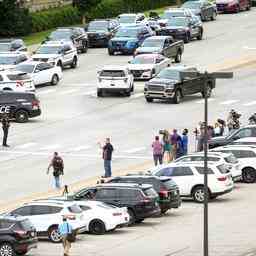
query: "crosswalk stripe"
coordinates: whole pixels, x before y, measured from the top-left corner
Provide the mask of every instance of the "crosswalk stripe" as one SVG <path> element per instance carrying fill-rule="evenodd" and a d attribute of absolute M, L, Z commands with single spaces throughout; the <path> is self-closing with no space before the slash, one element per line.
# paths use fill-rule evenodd
<path fill-rule="evenodd" d="M 60 92 L 61 95 L 71 94 L 72 93 L 80 91 L 77 89 L 71 89 L 69 90 L 68 90 Z"/>
<path fill-rule="evenodd" d="M 36 145 L 38 143 L 32 142 L 28 143 L 27 143 L 20 145 L 16 146 L 15 148 L 21 149 L 25 149 Z"/>
<path fill-rule="evenodd" d="M 39 150 L 52 150 L 57 149 L 61 147 L 59 144 L 55 144 L 46 146 L 40 148 Z"/>
<path fill-rule="evenodd" d="M 224 101 L 219 104 L 221 105 L 229 105 L 240 101 L 238 100 L 226 100 L 228 101 Z"/>
<path fill-rule="evenodd" d="M 86 150 L 91 148 L 91 146 L 86 145 L 88 146 L 84 145 L 86 146 L 79 146 L 72 149 L 70 150 L 73 151 L 77 151 Z"/>
<path fill-rule="evenodd" d="M 243 106 L 249 106 L 256 105 L 256 101 L 253 101 L 243 104 Z"/>
<path fill-rule="evenodd" d="M 123 152 L 128 153 L 134 153 L 145 150 L 147 148 L 145 147 L 137 147 L 139 148 L 135 148 L 128 150 L 123 151 Z"/>

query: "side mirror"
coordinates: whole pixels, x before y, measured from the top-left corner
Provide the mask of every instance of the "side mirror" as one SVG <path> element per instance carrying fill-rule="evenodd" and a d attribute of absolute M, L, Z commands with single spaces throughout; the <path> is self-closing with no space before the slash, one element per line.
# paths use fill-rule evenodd
<path fill-rule="evenodd" d="M 129 64 L 131 64 L 131 61 L 128 61 Z"/>
<path fill-rule="evenodd" d="M 41 70 L 36 69 L 35 69 L 34 73 L 37 73 Z"/>

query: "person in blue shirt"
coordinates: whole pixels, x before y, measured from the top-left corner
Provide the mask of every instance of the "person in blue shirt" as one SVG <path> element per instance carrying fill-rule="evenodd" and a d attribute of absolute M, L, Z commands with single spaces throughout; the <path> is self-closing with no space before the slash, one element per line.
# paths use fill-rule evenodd
<path fill-rule="evenodd" d="M 73 230 L 72 225 L 68 223 L 67 218 L 66 216 L 63 216 L 63 221 L 60 225 L 59 223 L 58 231 L 62 238 L 62 242 L 64 250 L 64 256 L 69 256 L 69 252 L 71 248 L 71 243 L 72 242 L 68 241 L 68 234 L 71 234 Z"/>
<path fill-rule="evenodd" d="M 182 136 L 183 153 L 183 155 L 187 155 L 188 151 L 188 134 L 187 136 L 188 132 L 188 129 L 185 128 L 183 131 Z"/>

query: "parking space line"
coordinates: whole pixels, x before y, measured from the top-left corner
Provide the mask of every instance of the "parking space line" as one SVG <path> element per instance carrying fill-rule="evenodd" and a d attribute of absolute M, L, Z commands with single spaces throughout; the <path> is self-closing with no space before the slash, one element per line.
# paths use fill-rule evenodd
<path fill-rule="evenodd" d="M 138 93 L 131 95 L 130 98 L 138 98 L 144 96 L 144 93 Z"/>
<path fill-rule="evenodd" d="M 146 149 L 146 147 L 137 147 L 139 148 L 135 148 L 128 150 L 123 151 L 123 152 L 131 154 L 129 153 L 136 153 L 142 151 Z"/>
<path fill-rule="evenodd" d="M 220 105 L 231 105 L 231 104 L 239 102 L 241 100 L 228 100 L 226 101 L 220 102 Z"/>
<path fill-rule="evenodd" d="M 21 149 L 25 149 L 36 145 L 38 143 L 32 142 L 28 142 L 30 143 L 26 143 L 21 145 L 16 146 L 15 148 Z"/>
<path fill-rule="evenodd" d="M 79 146 L 72 149 L 69 151 L 77 151 L 86 150 L 92 148 L 92 146 L 85 145 L 83 146 Z"/>
<path fill-rule="evenodd" d="M 36 91 L 36 94 L 41 95 L 48 94 L 49 93 L 56 92 L 56 89 L 47 89 L 49 90 L 40 91 Z"/>
<path fill-rule="evenodd" d="M 256 101 L 253 101 L 243 104 L 243 106 L 249 106 L 256 105 Z"/>
<path fill-rule="evenodd" d="M 71 94 L 75 92 L 78 92 L 80 90 L 78 89 L 71 89 L 69 90 L 63 91 L 58 94 L 62 95 Z"/>
<path fill-rule="evenodd" d="M 94 90 L 92 91 L 84 92 L 79 95 L 95 95 L 96 93 L 96 91 Z"/>
<path fill-rule="evenodd" d="M 57 144 L 52 144 L 54 145 L 50 145 L 39 148 L 39 150 L 52 150 L 57 149 L 61 147 L 61 145 Z"/>
<path fill-rule="evenodd" d="M 197 104 L 203 104 L 205 100 L 203 99 L 196 101 Z M 215 101 L 217 99 L 211 98 L 209 98 L 208 101 L 209 102 Z"/>

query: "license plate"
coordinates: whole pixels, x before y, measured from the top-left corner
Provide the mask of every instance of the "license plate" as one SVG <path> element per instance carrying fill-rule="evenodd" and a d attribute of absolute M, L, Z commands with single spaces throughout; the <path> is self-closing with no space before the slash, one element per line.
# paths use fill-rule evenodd
<path fill-rule="evenodd" d="M 115 84 L 111 83 L 110 86 L 115 86 Z"/>

